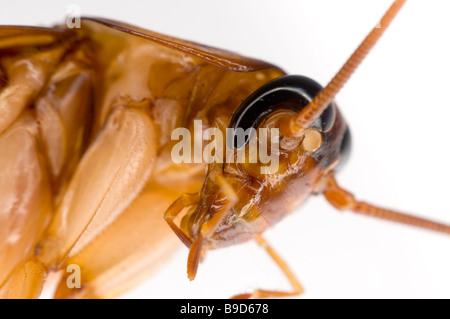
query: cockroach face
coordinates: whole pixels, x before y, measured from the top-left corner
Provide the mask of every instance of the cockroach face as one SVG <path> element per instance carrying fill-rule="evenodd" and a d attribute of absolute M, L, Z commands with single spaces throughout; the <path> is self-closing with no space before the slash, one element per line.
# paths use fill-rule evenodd
<path fill-rule="evenodd" d="M 321 116 L 306 132 L 303 137 L 289 137 L 280 135 L 279 128 L 283 120 L 301 111 L 323 87 L 309 78 L 298 76 L 285 76 L 274 80 L 263 86 L 248 97 L 234 112 L 229 125 L 227 137 L 227 147 L 233 150 L 233 155 L 223 164 L 210 164 L 198 206 L 183 218 L 181 228 L 194 240 L 201 232 L 205 240 L 205 248 L 213 248 L 235 244 L 254 237 L 295 209 L 303 200 L 320 187 L 321 177 L 328 172 L 341 166 L 346 160 L 349 154 L 351 141 L 349 129 L 334 103 L 331 103 Z"/>

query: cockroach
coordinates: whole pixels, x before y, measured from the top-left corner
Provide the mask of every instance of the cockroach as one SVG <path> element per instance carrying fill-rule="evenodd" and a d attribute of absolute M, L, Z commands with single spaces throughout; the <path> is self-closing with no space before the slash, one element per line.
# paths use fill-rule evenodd
<path fill-rule="evenodd" d="M 85 18 L 80 30 L 4 27 L 0 32 L 2 94 L 1 143 L 6 155 L 1 167 L 8 167 L 2 176 L 3 202 L 6 213 L 2 263 L 1 293 L 8 297 L 37 297 L 48 274 L 60 270 L 62 274 L 55 297 L 113 297 L 131 287 L 172 251 L 176 243 L 162 216 L 190 251 L 188 261 L 188 277 L 194 279 L 201 256 L 209 253 L 208 249 L 234 244 L 254 238 L 267 250 L 289 279 L 292 286 L 284 291 L 257 289 L 236 297 L 269 297 L 298 295 L 303 289 L 293 272 L 259 234 L 293 210 L 300 200 L 315 192 L 321 193 L 338 208 L 350 208 L 358 212 L 444 232 L 450 230 L 447 226 L 350 201 L 352 197 L 335 183 L 333 171 L 344 162 L 349 150 L 351 134 L 333 99 L 343 81 L 342 73 L 324 90 L 314 81 L 305 77 L 289 76 L 273 65 L 223 51 L 168 37 L 111 20 Z M 192 122 L 200 117 L 209 125 L 221 128 L 245 128 L 273 125 L 280 128 L 282 152 L 281 172 L 265 175 L 258 173 L 259 165 L 210 164 L 206 172 L 205 165 L 173 165 L 169 156 L 173 143 L 168 136 L 178 126 L 192 128 Z M 371 34 L 370 39 L 344 69 L 348 75 L 385 29 L 404 1 L 396 1 L 389 12 Z M 70 273 L 64 271 L 74 265 L 81 270 L 81 287 L 69 287 Z"/>

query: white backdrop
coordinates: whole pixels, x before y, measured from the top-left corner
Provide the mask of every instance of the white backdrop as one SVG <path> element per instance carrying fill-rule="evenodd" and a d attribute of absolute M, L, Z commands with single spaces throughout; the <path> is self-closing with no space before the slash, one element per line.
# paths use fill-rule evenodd
<path fill-rule="evenodd" d="M 449 181 L 449 140 L 450 103 L 448 99 L 450 67 L 450 20 L 448 16 L 450 4 L 447 0 L 410 0 L 377 46 L 337 98 L 338 103 L 353 131 L 353 150 L 349 163 L 339 176 L 340 183 L 365 200 L 450 224 Z M 243 1 L 233 0 L 212 2 L 205 0 L 183 1 L 54 1 L 2 1 L 0 5 L 0 24 L 50 25 L 63 22 L 69 4 L 74 3 L 80 7 L 82 15 L 93 15 L 120 20 L 163 33 L 234 51 L 278 64 L 288 72 L 310 76 L 325 85 L 367 33 L 376 23 L 390 4 L 390 0 L 362 0 Z M 318 196 L 311 200 L 266 233 L 266 238 L 290 265 L 306 289 L 303 298 L 339 298 L 450 297 L 450 237 L 336 211 Z M 250 243 L 211 252 L 200 266 L 197 279 L 191 284 L 186 277 L 187 250 L 181 248 L 160 272 L 123 297 L 132 298 L 207 298 L 226 297 L 255 288 L 290 289 L 289 285 L 274 264 L 256 244 Z"/>

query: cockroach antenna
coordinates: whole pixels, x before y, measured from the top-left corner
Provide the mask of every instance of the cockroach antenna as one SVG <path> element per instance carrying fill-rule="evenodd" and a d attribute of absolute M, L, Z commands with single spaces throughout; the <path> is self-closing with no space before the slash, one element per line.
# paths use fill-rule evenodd
<path fill-rule="evenodd" d="M 387 11 L 380 21 L 366 37 L 329 83 L 317 94 L 311 102 L 296 115 L 286 118 L 280 128 L 281 133 L 286 136 L 294 136 L 298 137 L 303 136 L 306 131 L 321 115 L 354 72 L 370 51 L 381 37 L 387 28 L 393 20 L 404 4 L 407 0 L 396 0 Z"/>

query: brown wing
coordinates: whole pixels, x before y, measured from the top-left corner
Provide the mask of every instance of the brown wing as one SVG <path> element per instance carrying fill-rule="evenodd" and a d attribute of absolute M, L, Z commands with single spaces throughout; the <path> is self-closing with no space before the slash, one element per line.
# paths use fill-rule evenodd
<path fill-rule="evenodd" d="M 7 49 L 16 47 L 31 46 L 38 46 L 47 45 L 62 39 L 75 35 L 75 33 L 70 30 L 59 29 L 55 28 L 32 27 L 20 26 L 0 26 L 0 49 Z"/>
<path fill-rule="evenodd" d="M 93 21 L 115 29 L 156 42 L 163 45 L 192 55 L 207 61 L 210 63 L 234 72 L 248 72 L 271 68 L 279 69 L 278 67 L 263 61 L 241 56 L 235 53 L 228 51 L 219 49 L 189 41 L 184 40 L 157 33 L 124 23 L 102 18 L 83 18 L 82 21 L 85 20 Z"/>

